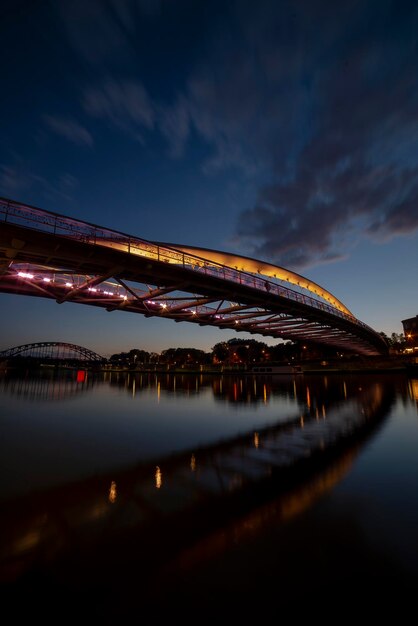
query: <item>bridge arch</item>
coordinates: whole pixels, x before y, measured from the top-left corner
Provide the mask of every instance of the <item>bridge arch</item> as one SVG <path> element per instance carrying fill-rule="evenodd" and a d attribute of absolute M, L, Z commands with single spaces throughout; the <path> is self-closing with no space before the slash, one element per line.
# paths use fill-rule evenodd
<path fill-rule="evenodd" d="M 22 356 L 55 360 L 77 360 L 92 363 L 99 363 L 105 360 L 102 356 L 87 348 L 74 344 L 62 342 L 37 342 L 33 343 L 16 346 L 0 352 L 0 358 L 10 358 L 18 356 Z"/>
<path fill-rule="evenodd" d="M 254 274 L 258 274 L 285 282 L 308 291 L 315 297 L 319 297 L 331 304 L 335 308 L 350 316 L 354 317 L 350 310 L 338 299 L 331 293 L 316 283 L 299 274 L 280 266 L 249 257 L 212 249 L 188 246 L 189 245 L 158 242 L 154 242 L 158 245 L 171 247 L 177 250 L 200 257 L 204 262 L 209 260 L 224 266 L 232 267 L 239 271 Z"/>
<path fill-rule="evenodd" d="M 190 322 L 286 340 L 308 342 L 366 355 L 386 354 L 388 345 L 379 333 L 355 317 L 347 307 L 331 293 L 301 275 L 269 263 L 229 253 L 184 245 L 163 243 L 147 240 L 0 197 L 0 263 L 3 267 L 0 277 L 0 292 L 49 298 L 60 304 L 70 302 L 105 308 L 107 312 L 122 311 L 137 313 L 146 317 L 157 316 L 180 322 Z"/>

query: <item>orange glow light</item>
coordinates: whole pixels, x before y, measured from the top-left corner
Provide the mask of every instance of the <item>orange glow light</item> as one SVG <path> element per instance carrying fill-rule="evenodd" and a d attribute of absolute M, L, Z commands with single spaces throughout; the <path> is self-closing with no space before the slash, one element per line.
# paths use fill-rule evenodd
<path fill-rule="evenodd" d="M 161 488 L 162 484 L 162 474 L 160 469 L 158 465 L 156 468 L 155 475 L 155 485 L 157 489 Z"/>

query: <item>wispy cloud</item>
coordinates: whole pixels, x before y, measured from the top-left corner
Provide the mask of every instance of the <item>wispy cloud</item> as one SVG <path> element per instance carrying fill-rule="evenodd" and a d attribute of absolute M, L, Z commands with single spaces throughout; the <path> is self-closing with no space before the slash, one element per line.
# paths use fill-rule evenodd
<path fill-rule="evenodd" d="M 172 158 L 178 159 L 183 155 L 191 130 L 192 122 L 189 104 L 184 96 L 180 95 L 173 104 L 160 103 L 153 100 L 139 79 L 115 79 L 107 77 L 96 84 L 85 89 L 82 98 L 82 105 L 85 112 L 108 123 L 114 127 L 123 131 L 134 139 L 145 144 L 144 131 L 159 132 L 164 137 L 168 144 L 168 155 Z"/>
<path fill-rule="evenodd" d="M 111 55 L 126 56 L 129 52 L 129 43 L 127 38 L 132 22 L 132 16 L 129 4 L 123 0 L 117 3 L 105 3 L 100 0 L 73 0 L 69 2 L 60 2 L 55 6 L 63 18 L 63 23 L 67 31 L 68 37 L 73 47 L 84 61 L 92 65 L 98 65 L 110 59 Z M 115 6 L 120 7 L 117 11 L 113 10 Z"/>
<path fill-rule="evenodd" d="M 78 185 L 78 181 L 73 175 L 66 173 L 59 176 L 57 180 L 53 181 L 31 170 L 27 163 L 22 162 L 11 164 L 0 164 L 0 195 L 11 198 L 23 196 L 27 193 L 34 194 L 39 194 L 45 199 L 50 200 L 55 203 L 64 201 L 71 203 L 72 199 L 71 194 Z"/>
<path fill-rule="evenodd" d="M 69 141 L 77 145 L 90 147 L 94 144 L 92 135 L 82 126 L 77 122 L 71 118 L 48 115 L 44 115 L 44 122 L 49 128 L 57 134 L 63 137 Z"/>
<path fill-rule="evenodd" d="M 0 165 L 0 189 L 2 194 L 6 196 L 12 196 L 21 191 L 26 189 L 30 185 L 30 181 L 27 176 L 17 169 L 9 165 Z"/>
<path fill-rule="evenodd" d="M 326 59 L 312 69 L 308 58 L 301 64 L 311 83 L 311 98 L 306 107 L 306 117 L 310 122 L 289 167 L 280 151 L 270 153 L 276 158 L 272 182 L 260 188 L 256 206 L 244 210 L 239 217 L 237 228 L 238 240 L 254 254 L 299 269 L 344 258 L 354 243 L 366 236 L 380 242 L 418 229 L 418 115 L 418 93 L 416 75 L 418 53 L 415 43 L 415 30 L 404 16 L 396 22 L 389 5 L 383 5 L 370 24 L 362 7 L 353 5 L 353 13 L 346 22 L 324 21 L 320 37 L 311 48 L 312 57 Z M 293 134 L 290 151 L 295 148 L 297 136 Z M 417 24 L 417 11 L 409 18 Z M 332 42 L 332 57 L 327 46 Z"/>
<path fill-rule="evenodd" d="M 153 129 L 155 122 L 155 114 L 153 105 L 145 89 L 140 81 L 130 80 L 116 80 L 108 78 L 99 84 L 86 88 L 84 92 L 82 104 L 86 112 L 93 116 L 109 121 L 114 125 L 126 131 L 132 131 L 139 137 L 143 129 Z"/>
<path fill-rule="evenodd" d="M 187 102 L 183 97 L 179 97 L 173 106 L 162 106 L 158 107 L 158 121 L 161 132 L 168 142 L 170 147 L 169 154 L 174 158 L 179 158 L 184 154 L 184 150 L 191 131 L 191 126 L 190 115 Z"/>
<path fill-rule="evenodd" d="M 152 19 L 158 16 L 161 11 L 162 0 L 109 0 L 105 2 L 101 0 L 73 0 L 56 3 L 56 9 L 61 16 L 69 39 L 73 47 L 84 61 L 95 67 L 100 67 L 113 62 L 128 62 L 133 53 L 134 44 L 133 40 L 139 21 L 145 18 Z"/>
<path fill-rule="evenodd" d="M 352 246 L 364 237 L 380 242 L 418 229 L 418 120 L 417 49 L 418 7 L 409 2 L 395 4 L 387 0 L 374 4 L 343 0 L 337 5 L 330 0 L 283 2 L 265 0 L 228 3 L 220 19 L 209 22 L 199 60 L 185 72 L 183 65 L 169 89 L 152 92 L 156 85 L 140 74 L 135 37 L 143 20 L 158 17 L 161 4 L 130 1 L 65 3 L 64 17 L 71 42 L 86 61 L 100 68 L 96 82 L 85 89 L 82 100 L 84 111 L 145 142 L 146 134 L 158 132 L 167 140 L 171 158 L 187 157 L 188 142 L 193 134 L 207 147 L 201 166 L 206 173 L 237 173 L 258 188 L 256 204 L 244 207 L 236 222 L 235 245 L 246 252 L 299 269 L 344 258 Z"/>

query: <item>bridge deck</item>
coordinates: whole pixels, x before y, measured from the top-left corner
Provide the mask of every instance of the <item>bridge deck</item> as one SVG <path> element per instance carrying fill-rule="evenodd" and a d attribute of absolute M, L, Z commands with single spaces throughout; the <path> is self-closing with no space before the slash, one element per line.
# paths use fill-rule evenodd
<path fill-rule="evenodd" d="M 309 341 L 370 355 L 387 352 L 387 346 L 380 335 L 349 313 L 345 307 L 326 292 L 328 301 L 291 288 L 282 281 L 276 281 L 182 251 L 129 236 L 75 220 L 9 201 L 0 201 L 0 259 L 3 269 L 0 279 L 0 291 L 49 298 L 61 303 L 68 301 L 102 307 L 109 311 L 126 311 L 212 326 L 285 339 Z"/>

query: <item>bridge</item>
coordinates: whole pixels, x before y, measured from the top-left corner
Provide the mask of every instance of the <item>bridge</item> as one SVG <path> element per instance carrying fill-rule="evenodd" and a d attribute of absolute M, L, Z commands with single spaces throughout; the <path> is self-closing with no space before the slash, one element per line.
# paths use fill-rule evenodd
<path fill-rule="evenodd" d="M 308 279 L 285 268 L 254 259 L 220 251 L 146 240 L 0 197 L 0 292 L 48 298 L 60 303 L 71 302 L 101 307 L 108 311 L 125 311 L 171 319 L 177 322 L 190 322 L 286 340 L 310 342 L 364 355 L 376 355 L 387 353 L 387 344 L 380 334 L 356 318 L 344 304 L 328 291 Z"/>
<path fill-rule="evenodd" d="M 46 360 L 62 361 L 69 360 L 73 361 L 75 360 L 87 363 L 100 363 L 106 360 L 102 356 L 88 349 L 78 345 L 61 342 L 35 342 L 37 343 L 26 344 L 10 348 L 0 352 L 0 360 L 20 356 Z"/>

